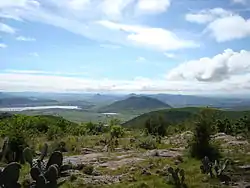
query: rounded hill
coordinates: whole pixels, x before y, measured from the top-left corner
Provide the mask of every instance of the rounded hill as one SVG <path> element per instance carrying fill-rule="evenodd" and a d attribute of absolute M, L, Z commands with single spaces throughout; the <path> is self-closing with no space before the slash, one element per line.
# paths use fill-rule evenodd
<path fill-rule="evenodd" d="M 132 96 L 123 100 L 117 101 L 109 105 L 103 107 L 99 109 L 99 112 L 108 113 L 115 112 L 134 111 L 148 111 L 152 110 L 161 109 L 171 108 L 171 106 L 161 101 L 160 100 L 145 96 Z"/>

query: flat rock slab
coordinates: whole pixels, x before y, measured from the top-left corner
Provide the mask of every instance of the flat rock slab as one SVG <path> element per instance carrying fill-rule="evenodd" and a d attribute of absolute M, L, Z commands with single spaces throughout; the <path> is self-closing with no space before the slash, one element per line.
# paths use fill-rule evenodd
<path fill-rule="evenodd" d="M 239 168 L 247 171 L 250 170 L 250 165 L 242 165 L 244 166 L 239 166 Z"/>
<path fill-rule="evenodd" d="M 84 177 L 82 178 L 84 183 L 86 184 L 99 185 L 106 184 L 110 184 L 119 183 L 120 182 L 122 177 L 123 177 L 123 175 L 113 176 L 105 175 L 103 176 L 92 176 Z"/>
<path fill-rule="evenodd" d="M 115 170 L 123 166 L 128 165 L 132 165 L 141 161 L 146 160 L 141 158 L 137 158 L 133 157 L 135 158 L 126 158 L 116 161 L 109 161 L 105 163 L 100 164 L 99 167 L 104 167 L 108 168 L 112 170 Z"/>
<path fill-rule="evenodd" d="M 64 158 L 63 162 L 67 164 L 68 163 L 72 163 L 73 165 L 85 163 L 89 163 L 93 162 L 91 163 L 98 161 L 98 158 L 103 157 L 105 157 L 105 154 L 103 153 L 90 153 L 92 154 L 80 155 L 70 156 L 64 157 Z"/>
<path fill-rule="evenodd" d="M 160 157 L 169 158 L 173 158 L 184 155 L 181 152 L 168 150 L 151 150 L 147 152 L 146 151 L 145 156 L 150 157 Z"/>

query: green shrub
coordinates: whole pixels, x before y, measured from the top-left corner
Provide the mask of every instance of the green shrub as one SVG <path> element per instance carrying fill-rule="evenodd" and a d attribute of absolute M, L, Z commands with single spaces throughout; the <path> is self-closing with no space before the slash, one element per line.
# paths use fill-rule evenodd
<path fill-rule="evenodd" d="M 92 165 L 88 165 L 83 168 L 83 173 L 88 175 L 92 175 L 94 170 L 94 167 Z"/>
<path fill-rule="evenodd" d="M 146 136 L 148 137 L 143 137 L 139 140 L 138 147 L 140 147 L 140 148 L 149 150 L 157 148 L 156 140 L 151 136 Z"/>
<path fill-rule="evenodd" d="M 217 148 L 210 143 L 210 137 L 213 131 L 212 128 L 213 122 L 214 124 L 213 114 L 211 114 L 209 110 L 202 110 L 200 114 L 198 120 L 195 125 L 194 136 L 194 138 L 191 144 L 190 152 L 192 157 L 194 157 L 200 159 L 204 158 L 206 156 L 213 160 L 217 159 L 219 156 L 219 152 Z"/>
<path fill-rule="evenodd" d="M 158 116 L 156 117 L 152 117 L 148 119 L 145 123 L 145 128 L 148 134 L 150 134 L 154 136 L 158 136 L 163 137 L 167 134 L 166 133 L 167 128 L 169 125 L 163 121 L 162 117 Z"/>
<path fill-rule="evenodd" d="M 121 126 L 117 125 L 113 125 L 113 127 L 112 125 L 110 131 L 111 139 L 114 138 L 119 138 L 123 136 L 124 134 L 124 130 Z"/>

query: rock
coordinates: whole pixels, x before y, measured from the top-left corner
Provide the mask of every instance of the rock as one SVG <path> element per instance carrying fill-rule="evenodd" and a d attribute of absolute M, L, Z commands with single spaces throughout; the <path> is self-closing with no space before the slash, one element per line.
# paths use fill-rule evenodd
<path fill-rule="evenodd" d="M 144 175 L 151 175 L 151 172 L 150 172 L 145 169 L 143 169 L 141 174 Z"/>
<path fill-rule="evenodd" d="M 164 150 L 151 150 L 145 153 L 144 155 L 150 157 L 150 156 L 152 157 L 156 156 L 159 157 L 170 158 L 174 158 L 180 156 L 181 156 L 183 155 L 179 152 L 168 150 L 162 149 Z"/>
<path fill-rule="evenodd" d="M 165 143 L 175 145 L 187 146 L 190 139 L 191 140 L 193 137 L 193 133 L 190 131 L 186 131 L 186 132 L 179 134 L 169 137 L 167 141 L 165 141 Z"/>
<path fill-rule="evenodd" d="M 125 165 L 129 165 L 128 164 L 130 165 L 138 162 L 143 160 L 145 159 L 139 158 L 134 157 L 132 158 L 126 158 L 116 161 L 109 161 L 105 163 L 98 165 L 101 167 L 106 167 L 112 170 L 115 170 Z"/>
<path fill-rule="evenodd" d="M 175 160 L 174 163 L 176 165 L 178 165 L 182 163 L 178 160 Z"/>
<path fill-rule="evenodd" d="M 135 167 L 132 167 L 128 170 L 132 172 L 136 171 L 136 168 Z"/>
<path fill-rule="evenodd" d="M 108 145 L 105 145 L 103 149 L 102 148 L 102 152 L 108 152 Z"/>
<path fill-rule="evenodd" d="M 97 151 L 93 149 L 89 148 L 82 148 L 81 151 L 82 154 L 87 154 L 96 153 Z"/>
<path fill-rule="evenodd" d="M 121 152 L 125 150 L 122 148 L 114 148 L 115 153 L 116 152 Z"/>
<path fill-rule="evenodd" d="M 250 170 L 250 165 L 242 165 L 244 166 L 239 166 L 239 168 L 246 171 Z"/>

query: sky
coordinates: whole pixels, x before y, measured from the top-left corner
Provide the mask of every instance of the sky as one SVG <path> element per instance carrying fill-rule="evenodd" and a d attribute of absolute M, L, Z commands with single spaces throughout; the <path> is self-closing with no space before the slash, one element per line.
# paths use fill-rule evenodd
<path fill-rule="evenodd" d="M 203 94 L 250 94 L 250 0 L 0 0 L 0 91 L 70 92 L 155 93 Z"/>

